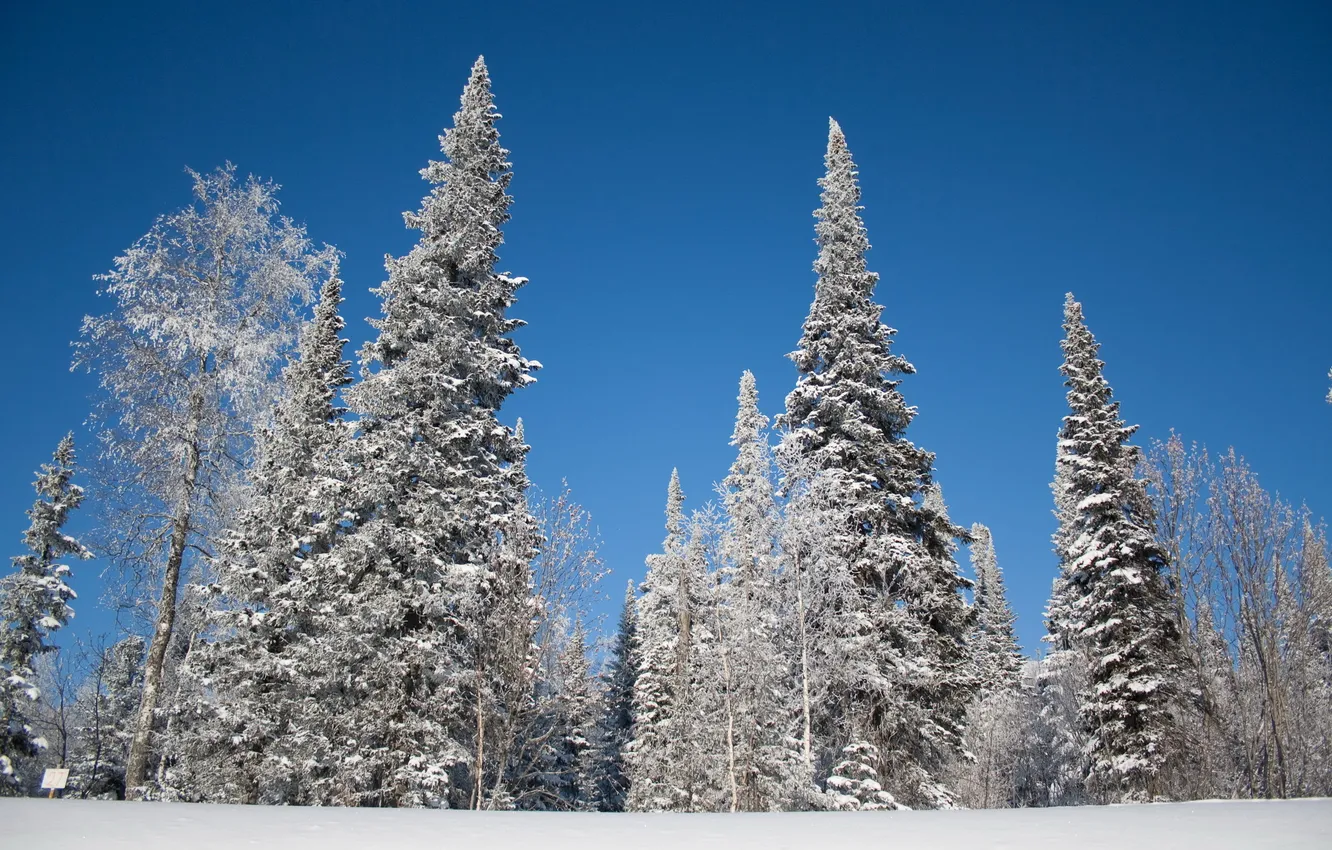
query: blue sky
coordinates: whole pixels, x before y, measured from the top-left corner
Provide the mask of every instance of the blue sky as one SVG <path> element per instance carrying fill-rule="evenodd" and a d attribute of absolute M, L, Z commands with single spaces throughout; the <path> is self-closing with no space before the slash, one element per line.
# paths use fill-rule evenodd
<path fill-rule="evenodd" d="M 399 217 L 426 191 L 416 172 L 432 157 L 476 54 L 486 54 L 516 175 L 502 268 L 531 279 L 514 313 L 530 323 L 518 340 L 547 369 L 504 410 L 526 418 L 533 479 L 549 490 L 565 477 L 601 527 L 614 600 L 661 540 L 666 479 L 676 465 L 693 507 L 726 472 L 739 373 L 755 371 L 764 412 L 777 414 L 796 376 L 788 360 L 812 295 L 813 219 L 829 114 L 840 120 L 859 164 L 884 320 L 900 330 L 896 349 L 919 368 L 902 391 L 921 412 L 909 435 L 932 452 L 955 520 L 990 524 L 1027 648 L 1036 646 L 1053 569 L 1049 483 L 1063 402 L 1058 350 L 1063 292 L 1075 291 L 1101 344 L 1109 378 L 1143 442 L 1174 430 L 1217 450 L 1234 444 L 1268 487 L 1324 516 L 1332 514 L 1332 406 L 1324 402 L 1332 356 L 1332 8 L 1327 3 L 933 3 L 411 4 L 385 3 L 6 4 L 0 14 L 0 332 L 10 353 L 7 415 L 0 418 L 0 538 L 18 555 L 33 472 L 68 428 L 81 429 L 95 385 L 67 368 L 81 315 L 103 311 L 93 279 L 159 215 L 188 201 L 186 166 L 206 170 L 227 161 L 282 184 L 283 211 L 343 251 L 351 351 L 367 338 L 385 253 L 403 254 L 414 241 Z M 79 629 L 99 632 L 97 565 L 78 568 Z"/>

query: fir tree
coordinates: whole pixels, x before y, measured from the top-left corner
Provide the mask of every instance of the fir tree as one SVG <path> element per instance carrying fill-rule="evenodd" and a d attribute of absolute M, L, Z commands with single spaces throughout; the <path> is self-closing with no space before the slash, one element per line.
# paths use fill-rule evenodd
<path fill-rule="evenodd" d="M 1089 731 L 1090 789 L 1109 800 L 1153 799 L 1163 793 L 1175 734 L 1172 707 L 1182 659 L 1164 552 L 1156 542 L 1143 483 L 1133 475 L 1139 452 L 1127 442 L 1137 427 L 1125 426 L 1097 355 L 1099 346 L 1083 322 L 1081 306 L 1068 294 L 1065 307 L 1064 373 L 1071 412 L 1065 419 L 1060 442 L 1060 462 L 1066 468 L 1065 494 L 1075 513 L 1062 561 L 1063 599 L 1052 603 L 1052 633 L 1067 634 L 1089 661 L 1087 685 L 1080 704 L 1081 720 Z"/>
<path fill-rule="evenodd" d="M 38 657 L 57 650 L 50 640 L 53 633 L 67 624 L 73 613 L 70 603 L 76 595 L 67 583 L 71 568 L 62 562 L 68 556 L 87 558 L 92 556 L 82 544 L 62 531 L 71 511 L 79 507 L 83 499 L 83 489 L 72 483 L 75 464 L 73 434 L 62 438 L 50 464 L 44 464 L 33 485 L 39 495 L 27 514 L 31 522 L 23 537 L 27 553 L 12 559 L 15 572 L 0 581 L 0 795 L 17 795 L 25 793 L 23 773 L 24 764 L 46 747 L 46 740 L 34 730 L 32 713 L 41 694 L 37 679 Z"/>
<path fill-rule="evenodd" d="M 913 445 L 904 435 L 915 413 L 899 393 L 900 376 L 915 372 L 908 360 L 890 351 L 894 330 L 881 322 L 882 307 L 872 301 L 878 275 L 867 270 L 865 255 L 870 246 L 860 216 L 858 176 L 839 125 L 831 123 L 816 234 L 819 247 L 815 295 L 797 351 L 791 355 L 799 372 L 797 387 L 787 398 L 783 454 L 787 459 L 786 487 L 793 487 L 791 470 L 801 467 L 826 476 L 846 519 L 830 545 L 853 575 L 862 612 L 860 634 L 849 635 L 870 672 L 845 682 L 850 714 L 837 723 L 842 746 L 859 740 L 876 746 L 880 777 L 895 798 L 913 805 L 946 805 L 947 795 L 934 776 L 946 757 L 960 749 L 962 720 L 972 687 L 966 656 L 967 609 L 959 591 L 966 585 L 952 557 L 955 541 L 966 533 L 922 501 L 932 477 L 933 455 Z"/>
<path fill-rule="evenodd" d="M 833 769 L 827 783 L 827 807 L 834 810 L 851 811 L 893 810 L 902 808 L 889 792 L 884 791 L 878 780 L 876 765 L 881 762 L 874 746 L 862 741 L 856 741 L 843 749 L 844 758 Z"/>
<path fill-rule="evenodd" d="M 567 644 L 559 659 L 555 685 L 557 690 L 550 701 L 553 705 L 550 728 L 546 735 L 548 743 L 541 773 L 542 795 L 536 808 L 572 811 L 595 811 L 593 730 L 596 720 L 587 655 L 587 633 L 580 623 L 576 623 Z"/>
<path fill-rule="evenodd" d="M 524 359 L 508 335 L 523 323 L 505 316 L 524 280 L 496 272 L 502 225 L 508 220 L 510 167 L 495 127 L 497 120 L 486 65 L 477 59 L 452 127 L 440 138 L 445 158 L 421 171 L 434 188 L 406 223 L 422 232 L 420 241 L 406 256 L 387 261 L 388 279 L 379 289 L 384 316 L 373 323 L 379 335 L 362 350 L 364 380 L 345 394 L 361 429 L 350 456 L 358 469 L 352 487 L 360 523 L 331 552 L 335 570 L 346 583 L 330 611 L 344 651 L 330 655 L 326 676 L 334 696 L 328 700 L 329 792 L 337 802 L 371 805 L 482 807 L 504 761 L 485 751 L 497 671 L 484 657 L 485 613 L 504 606 L 516 611 L 528 603 L 508 596 L 528 589 L 508 568 L 523 563 L 525 543 L 513 535 L 526 527 L 520 463 L 525 448 L 512 429 L 497 422 L 496 413 L 507 395 L 530 382 L 538 364 Z"/>
<path fill-rule="evenodd" d="M 635 686 L 638 678 L 638 647 L 636 605 L 633 581 L 626 585 L 625 598 L 607 667 L 602 676 L 602 713 L 597 734 L 597 759 L 594 778 L 596 808 L 603 812 L 624 812 L 629 789 L 629 776 L 625 763 L 625 751 L 633 735 Z"/>
<path fill-rule="evenodd" d="M 984 808 L 1017 805 L 1019 765 L 1032 704 L 1020 686 L 1020 673 L 1023 663 L 1014 632 L 1014 616 L 1008 604 L 989 528 L 978 523 L 971 527 L 971 563 L 975 575 L 974 594 L 975 622 L 969 640 L 979 686 L 977 694 L 967 712 L 967 747 L 972 757 L 958 760 L 952 781 L 961 801 L 969 807 Z"/>
<path fill-rule="evenodd" d="M 754 374 L 745 370 L 740 383 L 738 411 L 731 442 L 738 454 L 719 490 L 726 514 L 721 543 L 721 583 L 718 588 L 717 631 L 728 768 L 729 807 L 734 810 L 755 811 L 780 810 L 792 805 L 797 794 L 793 779 L 798 752 L 789 743 L 788 724 L 797 712 L 794 682 L 779 638 L 781 610 L 776 546 L 778 510 L 774 495 L 772 461 L 767 432 L 768 420 L 760 413 Z"/>
<path fill-rule="evenodd" d="M 700 617 L 705 589 L 705 567 L 698 534 L 691 534 L 683 513 L 684 495 L 675 469 L 668 488 L 666 534 L 662 553 L 649 556 L 647 572 L 637 610 L 637 632 L 640 664 L 634 691 L 633 739 L 626 754 L 630 788 L 625 808 L 635 811 L 689 811 L 707 805 L 702 776 L 707 773 L 699 758 L 699 750 L 707 746 L 698 723 L 697 685 L 706 624 Z"/>
<path fill-rule="evenodd" d="M 1015 617 L 1007 601 L 1003 578 L 995 553 L 992 535 L 988 527 L 976 522 L 971 528 L 971 559 L 975 580 L 974 598 L 977 616 L 971 642 L 977 663 L 981 691 L 986 692 L 1016 688 L 1023 661 L 1017 642 L 1014 629 Z"/>
<path fill-rule="evenodd" d="M 335 263 L 323 287 L 312 318 L 302 331 L 297 358 L 284 372 L 284 393 L 276 407 L 273 424 L 259 435 L 249 503 L 232 529 L 223 535 L 206 639 L 194 646 L 176 707 L 171 748 L 175 763 L 169 774 L 182 797 L 230 802 L 311 803 L 308 778 L 292 765 L 309 765 L 312 755 L 298 743 L 309 739 L 308 697 L 313 656 L 327 650 L 316 614 L 340 589 L 341 580 L 327 574 L 325 557 L 345 530 L 349 472 L 345 460 L 349 431 L 335 402 L 338 391 L 350 383 L 349 364 L 343 357 L 342 283 Z"/>

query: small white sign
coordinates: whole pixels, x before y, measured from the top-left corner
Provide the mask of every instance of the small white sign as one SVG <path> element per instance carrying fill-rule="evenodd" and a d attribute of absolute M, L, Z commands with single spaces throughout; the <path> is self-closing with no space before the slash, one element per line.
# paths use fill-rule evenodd
<path fill-rule="evenodd" d="M 45 769 L 43 776 L 41 786 L 44 789 L 53 789 L 51 790 L 63 789 L 66 787 L 69 774 L 69 769 Z"/>

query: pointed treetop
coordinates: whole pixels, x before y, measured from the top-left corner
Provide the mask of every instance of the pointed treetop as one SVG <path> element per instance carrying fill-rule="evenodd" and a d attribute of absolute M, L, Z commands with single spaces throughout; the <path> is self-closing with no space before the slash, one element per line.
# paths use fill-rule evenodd
<path fill-rule="evenodd" d="M 1061 371 L 1072 381 L 1078 376 L 1089 378 L 1094 374 L 1099 377 L 1105 363 L 1096 358 L 1100 347 L 1093 335 L 1087 327 L 1081 303 L 1075 300 L 1073 293 L 1069 292 L 1065 296 L 1064 323 L 1065 339 L 1060 343 L 1067 362 Z"/>
<path fill-rule="evenodd" d="M 477 58 L 471 68 L 468 82 L 463 91 L 461 98 L 461 102 L 464 112 L 471 105 L 490 101 L 490 80 L 487 67 L 483 55 Z"/>
<path fill-rule="evenodd" d="M 948 513 L 941 486 L 936 482 L 931 482 L 925 489 L 922 500 L 922 506 L 928 511 L 938 517 L 947 517 Z"/>
<path fill-rule="evenodd" d="M 1065 384 L 1068 388 L 1067 399 L 1073 415 L 1065 418 L 1064 439 L 1093 439 L 1086 433 L 1075 435 L 1075 431 L 1086 431 L 1089 426 L 1088 417 L 1104 421 L 1096 428 L 1104 428 L 1107 435 L 1120 444 L 1137 431 L 1137 426 L 1126 426 L 1119 418 L 1119 403 L 1113 400 L 1113 391 L 1103 374 L 1105 363 L 1097 357 L 1100 346 L 1086 324 L 1082 306 L 1070 292 L 1066 294 L 1064 317 L 1065 339 L 1060 343 L 1065 358 L 1060 370 L 1066 379 Z"/>
<path fill-rule="evenodd" d="M 858 183 L 858 171 L 850 153 L 845 136 L 835 120 L 830 119 L 830 130 L 825 160 L 826 174 L 820 181 L 822 206 L 814 213 L 819 222 L 816 227 L 817 241 L 821 249 L 814 271 L 823 276 L 833 274 L 852 275 L 857 279 L 849 282 L 867 298 L 871 295 L 878 275 L 866 271 L 864 255 L 871 247 L 860 214 L 861 193 Z"/>
<path fill-rule="evenodd" d="M 58 467 L 65 468 L 73 468 L 75 461 L 75 446 L 72 431 L 70 431 L 61 439 L 53 456 L 53 461 Z"/>
<path fill-rule="evenodd" d="M 668 489 L 668 496 L 666 510 L 666 528 L 668 532 L 665 552 L 670 553 L 683 542 L 684 532 L 683 503 L 685 499 L 679 480 L 678 469 L 673 468 Z"/>
<path fill-rule="evenodd" d="M 739 446 L 752 441 L 759 437 L 768 423 L 767 418 L 759 411 L 757 390 L 755 377 L 751 371 L 745 369 L 740 380 L 738 400 L 739 405 L 734 429 L 730 445 Z"/>

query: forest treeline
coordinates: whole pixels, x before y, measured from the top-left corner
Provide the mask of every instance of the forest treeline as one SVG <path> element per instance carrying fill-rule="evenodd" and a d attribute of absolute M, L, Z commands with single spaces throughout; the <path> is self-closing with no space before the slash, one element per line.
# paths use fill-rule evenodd
<path fill-rule="evenodd" d="M 100 381 L 90 505 L 96 518 L 86 547 L 62 529 L 84 500 L 71 436 L 39 474 L 23 553 L 0 585 L 0 794 L 35 794 L 44 768 L 68 768 L 67 797 L 281 804 L 597 811 L 756 811 L 1045 806 L 1208 798 L 1332 795 L 1332 571 L 1325 527 L 1305 510 L 1268 494 L 1234 450 L 1215 457 L 1175 435 L 1140 451 L 1104 376 L 1100 348 L 1072 294 L 1064 302 L 1063 372 L 1069 407 L 1053 447 L 1054 575 L 1040 657 L 1021 653 L 991 530 L 950 519 L 931 453 L 907 438 L 915 413 L 900 388 L 914 366 L 895 350 L 868 268 L 857 171 L 840 126 L 831 122 L 816 227 L 815 295 L 792 355 L 798 378 L 775 421 L 762 415 L 753 374 L 741 375 L 730 472 L 691 512 L 678 474 L 666 484 L 665 537 L 599 653 L 589 608 L 606 573 L 590 519 L 567 490 L 544 496 L 527 482 L 524 427 L 499 421 L 501 405 L 541 367 L 516 347 L 510 310 L 525 279 L 496 271 L 512 176 L 484 61 L 476 61 L 437 160 L 421 171 L 431 190 L 405 221 L 421 238 L 407 255 L 387 259 L 374 338 L 359 351 L 359 375 L 345 352 L 339 255 L 279 213 L 275 186 L 227 167 L 193 176 L 194 203 L 160 219 L 101 276 L 109 311 L 84 320 L 74 362 Z M 113 598 L 127 632 L 119 640 L 55 649 L 75 602 L 70 563 L 95 553 L 118 568 Z"/>

